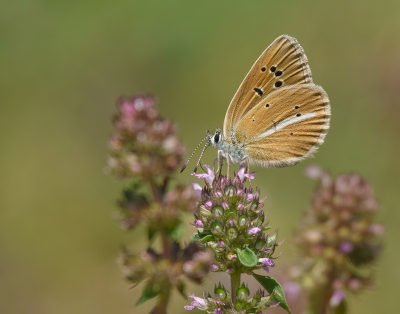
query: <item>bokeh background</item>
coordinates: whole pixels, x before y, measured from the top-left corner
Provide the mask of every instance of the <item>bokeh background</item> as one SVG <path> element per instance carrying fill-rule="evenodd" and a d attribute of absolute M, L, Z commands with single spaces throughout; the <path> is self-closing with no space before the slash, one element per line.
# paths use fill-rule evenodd
<path fill-rule="evenodd" d="M 323 86 L 330 96 L 332 108 L 331 130 L 315 158 L 290 168 L 280 169 L 259 169 L 255 184 L 268 196 L 266 207 L 273 227 L 280 227 L 280 238 L 286 238 L 281 261 L 295 255 L 289 243 L 295 227 L 309 203 L 315 183 L 302 175 L 307 164 L 318 164 L 333 173 L 354 172 L 363 175 L 374 187 L 382 208 L 379 220 L 386 225 L 383 256 L 376 266 L 376 289 L 350 300 L 350 313 L 395 313 L 400 285 L 400 212 L 399 208 L 400 148 L 400 4 L 399 0 L 279 1 L 222 1 L 153 0 L 75 1 L 16 0 L 0 2 L 0 253 L 0 313 L 85 313 L 147 313 L 153 302 L 134 308 L 140 289 L 130 289 L 115 263 L 121 243 L 140 250 L 146 245 L 142 227 L 128 234 L 119 229 L 112 216 L 122 184 L 103 174 L 115 100 L 121 95 L 150 93 L 158 97 L 160 111 L 179 125 L 181 138 L 190 152 L 205 135 L 206 130 L 222 127 L 225 111 L 238 86 L 258 56 L 280 34 L 289 34 L 297 38 L 308 56 L 315 83 Z M 175 294 L 171 306 L 171 313 L 184 313 L 183 306 L 187 301 Z M 216 152 L 209 148 L 204 161 L 211 163 Z M 178 177 L 185 182 L 195 181 L 187 171 Z M 203 288 L 190 286 L 191 291 L 198 292 Z"/>

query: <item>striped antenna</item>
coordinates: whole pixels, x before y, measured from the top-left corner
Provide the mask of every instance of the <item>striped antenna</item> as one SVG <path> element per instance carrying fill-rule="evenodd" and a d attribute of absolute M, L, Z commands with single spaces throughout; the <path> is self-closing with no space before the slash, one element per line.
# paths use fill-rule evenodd
<path fill-rule="evenodd" d="M 188 164 L 191 159 L 196 151 L 205 140 L 207 139 L 209 135 L 207 135 L 198 145 L 193 152 L 187 161 L 183 166 L 180 171 L 181 174 L 184 171 Z"/>
<path fill-rule="evenodd" d="M 194 173 L 196 173 L 198 166 L 200 163 L 202 157 L 205 151 L 210 145 L 211 144 L 207 143 L 206 144 L 200 155 L 199 159 L 194 170 Z"/>

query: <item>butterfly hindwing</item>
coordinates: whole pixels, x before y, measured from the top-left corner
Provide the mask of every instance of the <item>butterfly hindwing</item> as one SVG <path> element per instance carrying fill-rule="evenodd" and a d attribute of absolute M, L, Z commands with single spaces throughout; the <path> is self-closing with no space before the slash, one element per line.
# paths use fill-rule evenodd
<path fill-rule="evenodd" d="M 235 132 L 235 139 L 237 144 L 244 147 L 245 152 L 249 159 L 250 163 L 255 163 L 267 166 L 286 166 L 296 164 L 313 153 L 323 142 L 330 123 L 330 108 L 328 96 L 322 87 L 312 84 L 307 84 L 287 86 L 268 95 L 254 107 L 244 115 L 237 125 Z"/>
<path fill-rule="evenodd" d="M 230 104 L 225 117 L 224 124 L 224 137 L 231 140 L 235 132 L 235 128 L 243 116 L 269 94 L 286 86 L 299 84 L 312 83 L 311 71 L 308 65 L 308 61 L 301 46 L 298 43 L 296 39 L 287 35 L 282 35 L 275 40 L 263 53 L 255 63 L 243 81 Z"/>

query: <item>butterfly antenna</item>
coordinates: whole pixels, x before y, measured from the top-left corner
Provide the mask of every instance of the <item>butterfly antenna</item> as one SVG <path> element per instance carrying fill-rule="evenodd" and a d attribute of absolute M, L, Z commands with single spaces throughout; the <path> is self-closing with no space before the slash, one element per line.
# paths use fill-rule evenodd
<path fill-rule="evenodd" d="M 187 161 L 183 166 L 180 171 L 181 174 L 184 171 L 188 164 L 191 159 L 195 153 L 196 151 L 201 145 L 208 137 L 208 134 L 198 145 L 193 152 Z"/>
<path fill-rule="evenodd" d="M 194 172 L 195 174 L 197 170 L 199 165 L 201 161 L 201 159 L 205 151 L 210 145 L 211 144 L 207 143 L 206 144 L 200 155 L 200 156 L 195 168 L 194 167 Z M 204 170 L 203 167 L 202 169 Z"/>

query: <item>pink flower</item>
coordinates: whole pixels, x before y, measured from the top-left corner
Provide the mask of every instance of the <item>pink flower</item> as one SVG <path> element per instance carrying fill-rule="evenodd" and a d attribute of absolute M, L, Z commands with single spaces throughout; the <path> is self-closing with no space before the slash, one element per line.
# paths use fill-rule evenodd
<path fill-rule="evenodd" d="M 213 202 L 209 201 L 205 203 L 204 206 L 206 209 L 211 209 L 212 205 L 212 203 Z"/>
<path fill-rule="evenodd" d="M 254 179 L 254 174 L 258 172 L 252 172 L 250 173 L 244 173 L 244 176 L 250 179 Z"/>
<path fill-rule="evenodd" d="M 242 183 L 243 182 L 245 178 L 246 177 L 250 179 L 254 179 L 254 176 L 253 175 L 257 172 L 245 173 L 245 166 L 242 165 L 239 170 L 237 174 L 237 175 L 240 179 Z"/>
<path fill-rule="evenodd" d="M 244 208 L 244 205 L 242 204 L 238 204 L 237 207 L 238 210 L 240 210 Z"/>
<path fill-rule="evenodd" d="M 212 264 L 210 267 L 210 270 L 213 271 L 218 271 L 219 269 L 219 268 L 216 264 Z"/>
<path fill-rule="evenodd" d="M 133 116 L 135 112 L 135 111 L 133 103 L 129 102 L 125 100 L 124 100 L 121 105 L 121 111 L 123 115 L 128 116 Z"/>
<path fill-rule="evenodd" d="M 353 251 L 354 247 L 352 243 L 346 241 L 342 241 L 344 242 L 341 242 L 339 246 L 339 250 L 343 253 L 349 253 Z"/>
<path fill-rule="evenodd" d="M 384 232 L 384 226 L 381 224 L 372 224 L 367 228 L 368 232 L 374 235 L 378 235 L 378 236 L 383 234 Z"/>
<path fill-rule="evenodd" d="M 254 227 L 252 228 L 247 232 L 251 235 L 255 235 L 261 231 L 262 230 L 258 227 Z"/>
<path fill-rule="evenodd" d="M 323 173 L 323 171 L 320 167 L 316 166 L 308 166 L 305 170 L 305 175 L 312 179 L 316 179 L 320 178 Z"/>
<path fill-rule="evenodd" d="M 341 302 L 344 298 L 344 292 L 340 290 L 336 291 L 335 291 L 331 297 L 330 302 L 329 302 L 332 307 L 337 307 Z"/>
<path fill-rule="evenodd" d="M 209 186 L 212 186 L 212 184 L 215 178 L 214 172 L 210 169 L 210 166 L 206 165 L 205 166 L 206 168 L 208 173 L 198 174 L 191 173 L 194 175 L 199 178 L 204 178 L 206 182 Z"/>
<path fill-rule="evenodd" d="M 254 200 L 254 195 L 250 193 L 251 194 L 247 194 L 247 201 L 251 202 L 252 201 Z"/>
<path fill-rule="evenodd" d="M 195 191 L 195 195 L 199 198 L 201 197 L 202 188 L 201 187 L 198 183 L 192 183 L 192 185 Z"/>
<path fill-rule="evenodd" d="M 260 258 L 258 261 L 262 264 L 266 266 L 273 267 L 275 266 L 275 263 L 269 258 Z"/>
<path fill-rule="evenodd" d="M 264 265 L 263 269 L 269 273 L 270 273 L 270 267 L 274 267 L 275 265 L 275 263 L 269 258 L 260 258 L 258 261 L 263 265 Z"/>
<path fill-rule="evenodd" d="M 200 220 L 196 220 L 195 222 L 195 226 L 197 227 L 201 227 L 200 228 L 204 226 L 203 222 Z"/>
<path fill-rule="evenodd" d="M 221 240 L 217 242 L 218 246 L 225 246 L 225 242 Z"/>
<path fill-rule="evenodd" d="M 234 272 L 234 269 L 232 267 L 228 267 L 226 270 L 227 273 L 229 274 Z"/>
<path fill-rule="evenodd" d="M 222 206 L 225 210 L 229 208 L 228 204 L 224 202 L 222 205 Z"/>
<path fill-rule="evenodd" d="M 242 190 L 244 189 L 238 189 L 237 191 L 237 195 L 242 195 L 244 191 Z"/>
<path fill-rule="evenodd" d="M 193 300 L 190 306 L 184 306 L 185 309 L 191 311 L 196 307 L 197 308 L 201 310 L 206 310 L 207 308 L 207 302 L 202 298 L 197 297 L 192 294 L 193 295 L 189 295 L 189 298 L 192 298 Z"/>
<path fill-rule="evenodd" d="M 214 194 L 216 197 L 222 197 L 222 193 L 219 191 L 215 191 Z"/>

